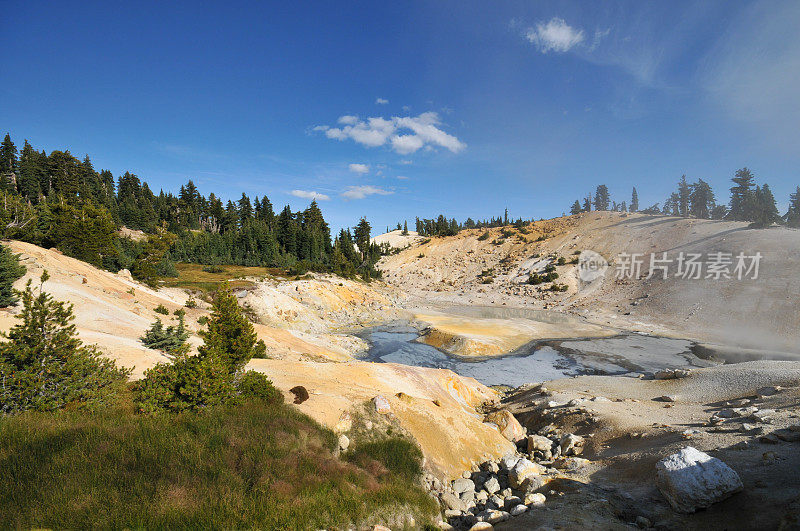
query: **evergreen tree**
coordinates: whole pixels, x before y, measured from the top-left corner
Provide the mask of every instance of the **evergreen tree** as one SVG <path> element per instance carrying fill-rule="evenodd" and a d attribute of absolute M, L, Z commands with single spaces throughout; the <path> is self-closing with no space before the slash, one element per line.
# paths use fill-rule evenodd
<path fill-rule="evenodd" d="M 11 139 L 10 134 L 7 133 L 3 141 L 0 145 L 0 174 L 6 175 L 17 172 L 17 157 L 18 151 Z"/>
<path fill-rule="evenodd" d="M 1 336 L 8 339 L 0 344 L 0 408 L 4 413 L 14 413 L 26 410 L 51 411 L 70 405 L 81 407 L 104 407 L 115 401 L 130 371 L 117 368 L 112 360 L 102 357 L 96 347 L 83 345 L 78 338 L 73 320 L 72 305 L 55 300 L 40 287 L 38 294 L 33 291 L 30 280 L 21 295 L 24 309 L 17 317 L 22 321 Z M 48 278 L 46 270 L 41 278 L 42 285 Z"/>
<path fill-rule="evenodd" d="M 701 179 L 696 183 L 692 184 L 689 199 L 689 215 L 701 219 L 707 219 L 711 217 L 711 213 L 715 206 L 715 199 L 713 191 L 709 184 Z"/>
<path fill-rule="evenodd" d="M 408 228 L 407 221 L 404 221 L 403 228 L 401 235 L 406 236 L 410 235 L 409 234 Z"/>
<path fill-rule="evenodd" d="M 606 185 L 599 185 L 596 190 L 594 201 L 595 210 L 608 210 L 610 202 L 610 197 L 608 189 Z"/>
<path fill-rule="evenodd" d="M 362 256 L 362 261 L 366 260 L 368 255 L 370 242 L 370 235 L 371 227 L 365 217 L 362 217 L 357 225 L 354 229 L 355 242 Z"/>
<path fill-rule="evenodd" d="M 752 221 L 754 212 L 754 178 L 750 170 L 745 167 L 737 171 L 732 181 L 736 184 L 730 189 L 731 195 L 728 217 L 736 221 Z"/>
<path fill-rule="evenodd" d="M 238 305 L 237 298 L 230 292 L 229 288 L 225 287 L 218 291 L 214 300 L 211 317 L 208 322 L 208 330 L 199 332 L 204 341 L 204 345 L 199 348 L 199 356 L 217 358 L 233 374 L 242 369 L 251 358 L 265 358 L 266 347 L 263 341 L 258 340 L 252 324 L 245 316 Z"/>
<path fill-rule="evenodd" d="M 26 268 L 19 263 L 19 255 L 14 255 L 7 246 L 0 244 L 0 307 L 6 307 L 15 305 L 18 299 L 13 290 L 13 283 L 25 274 Z"/>
<path fill-rule="evenodd" d="M 584 198 L 582 209 L 583 212 L 590 212 L 592 208 L 591 205 L 592 205 L 592 201 L 591 196 L 586 196 L 588 197 Z"/>
<path fill-rule="evenodd" d="M 189 332 L 185 329 L 185 312 L 181 310 L 177 313 L 178 321 L 177 325 L 171 325 L 165 328 L 159 317 L 140 339 L 145 346 L 156 350 L 160 350 L 173 356 L 181 356 L 187 354 L 190 348 L 186 342 L 189 336 Z"/>
<path fill-rule="evenodd" d="M 637 212 L 639 209 L 639 202 L 638 195 L 637 191 L 635 187 L 633 187 L 630 208 L 630 212 Z"/>
<path fill-rule="evenodd" d="M 797 228 L 800 227 L 800 186 L 798 186 L 796 190 L 790 197 L 789 207 L 785 218 L 786 222 L 789 227 Z"/>
<path fill-rule="evenodd" d="M 578 214 L 582 212 L 582 209 L 579 201 L 577 199 L 573 204 L 570 211 L 571 214 L 574 215 Z"/>
<path fill-rule="evenodd" d="M 754 194 L 753 215 L 752 220 L 757 226 L 766 227 L 774 223 L 781 221 L 777 208 L 775 199 L 767 183 L 760 187 L 757 186 Z"/>

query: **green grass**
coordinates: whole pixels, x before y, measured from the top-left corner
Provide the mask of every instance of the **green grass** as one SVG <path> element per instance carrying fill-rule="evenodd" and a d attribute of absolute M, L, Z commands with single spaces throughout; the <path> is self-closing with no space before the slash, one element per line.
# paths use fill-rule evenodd
<path fill-rule="evenodd" d="M 202 271 L 207 265 L 188 263 L 175 263 L 179 275 L 174 278 L 163 278 L 163 286 L 183 288 L 206 294 L 216 291 L 221 283 L 228 281 L 231 288 L 243 288 L 252 287 L 255 283 L 241 279 L 245 277 L 266 277 L 286 274 L 285 270 L 274 268 L 227 265 L 218 266 L 222 270 L 218 272 Z"/>
<path fill-rule="evenodd" d="M 421 452 L 410 441 L 397 437 L 359 442 L 342 458 L 334 456 L 335 435 L 292 407 L 254 402 L 243 405 L 175 416 L 147 417 L 120 410 L 92 415 L 73 412 L 26 414 L 0 419 L 0 527 L 7 528 L 215 528 L 314 529 L 389 522 L 399 514 L 412 513 L 418 525 L 429 522 L 436 510 L 434 502 L 416 482 L 421 469 Z"/>

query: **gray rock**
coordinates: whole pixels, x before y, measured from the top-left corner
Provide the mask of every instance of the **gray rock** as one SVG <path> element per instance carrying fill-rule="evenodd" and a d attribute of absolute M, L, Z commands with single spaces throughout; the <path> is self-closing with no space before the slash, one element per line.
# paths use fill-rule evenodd
<path fill-rule="evenodd" d="M 476 496 L 474 491 L 468 491 L 461 493 L 460 498 L 467 508 L 474 507 L 476 500 Z"/>
<path fill-rule="evenodd" d="M 496 462 L 492 461 L 487 461 L 482 465 L 484 470 L 490 473 L 496 474 L 500 469 L 499 465 Z"/>
<path fill-rule="evenodd" d="M 447 492 L 443 492 L 439 497 L 441 501 L 443 506 L 447 509 L 461 511 L 465 510 L 465 507 L 463 503 L 459 498 L 452 494 Z"/>
<path fill-rule="evenodd" d="M 487 506 L 492 505 L 494 509 L 500 509 L 504 507 L 504 499 L 501 497 L 496 495 L 492 495 L 487 502 Z"/>
<path fill-rule="evenodd" d="M 522 514 L 528 510 L 528 509 L 527 505 L 519 504 L 511 508 L 509 512 L 511 516 L 518 516 Z"/>
<path fill-rule="evenodd" d="M 777 444 L 781 441 L 775 433 L 769 433 L 759 437 L 759 442 L 766 444 Z"/>
<path fill-rule="evenodd" d="M 585 440 L 581 436 L 569 433 L 563 436 L 560 441 L 561 455 L 578 455 L 582 453 Z"/>
<path fill-rule="evenodd" d="M 535 451 L 550 452 L 552 449 L 553 441 L 546 437 L 539 435 L 529 435 L 527 439 L 527 450 L 529 454 Z"/>
<path fill-rule="evenodd" d="M 489 493 L 485 490 L 480 490 L 476 495 L 475 500 L 477 504 L 484 504 L 488 501 Z"/>
<path fill-rule="evenodd" d="M 345 451 L 348 449 L 350 442 L 349 438 L 345 435 L 341 434 L 338 439 L 338 446 L 341 451 Z"/>
<path fill-rule="evenodd" d="M 469 528 L 469 531 L 485 531 L 492 530 L 493 528 L 492 524 L 488 522 L 479 521 L 473 525 Z"/>
<path fill-rule="evenodd" d="M 385 414 L 390 413 L 391 407 L 388 401 L 385 397 L 381 395 L 376 395 L 373 399 L 374 406 L 376 411 L 381 414 Z"/>
<path fill-rule="evenodd" d="M 530 493 L 525 496 L 524 502 L 527 506 L 532 507 L 541 506 L 545 504 L 546 498 L 544 494 L 538 493 Z"/>
<path fill-rule="evenodd" d="M 517 456 L 512 454 L 508 454 L 501 459 L 500 463 L 500 467 L 505 470 L 510 470 L 519 462 L 520 458 Z"/>
<path fill-rule="evenodd" d="M 524 458 L 519 460 L 517 464 L 509 472 L 509 483 L 511 487 L 519 489 L 525 489 L 525 481 L 528 477 L 541 475 L 544 471 L 544 467 Z"/>
<path fill-rule="evenodd" d="M 742 490 L 743 484 L 738 474 L 723 462 L 688 445 L 678 452 L 663 459 L 656 464 L 656 485 L 675 511 L 683 513 L 692 513 L 701 508 L 706 508 Z"/>
<path fill-rule="evenodd" d="M 493 476 L 484 483 L 483 487 L 489 494 L 493 494 L 500 491 L 500 486 L 499 482 L 496 477 Z"/>
<path fill-rule="evenodd" d="M 665 369 L 654 372 L 654 378 L 658 380 L 673 379 L 684 378 L 689 376 L 690 371 L 685 369 Z"/>
<path fill-rule="evenodd" d="M 473 481 L 469 479 L 464 478 L 460 478 L 453 481 L 453 489 L 456 494 L 459 494 L 470 491 L 475 492 L 475 485 Z"/>
<path fill-rule="evenodd" d="M 757 390 L 756 394 L 761 398 L 774 395 L 781 391 L 783 389 L 779 386 L 769 386 L 767 387 L 763 387 Z"/>
<path fill-rule="evenodd" d="M 796 442 L 800 441 L 800 431 L 796 431 L 792 429 L 779 429 L 772 432 L 781 440 L 787 442 Z"/>
<path fill-rule="evenodd" d="M 638 515 L 635 522 L 637 527 L 641 529 L 646 529 L 652 527 L 652 523 L 649 519 L 645 517 L 640 515 L 639 517 Z"/>

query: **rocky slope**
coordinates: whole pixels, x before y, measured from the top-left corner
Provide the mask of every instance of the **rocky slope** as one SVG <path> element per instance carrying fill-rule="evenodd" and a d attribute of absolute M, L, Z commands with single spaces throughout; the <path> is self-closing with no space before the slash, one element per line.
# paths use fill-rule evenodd
<path fill-rule="evenodd" d="M 796 302 L 800 296 L 800 277 L 796 273 L 800 257 L 800 230 L 787 228 L 751 229 L 744 223 L 601 212 L 535 222 L 520 230 L 510 227 L 485 230 L 469 230 L 452 237 L 437 238 L 384 258 L 379 264 L 387 282 L 414 297 L 422 305 L 480 305 L 555 309 L 585 315 L 593 321 L 618 328 L 688 338 L 732 348 L 775 351 L 777 356 L 790 356 L 800 343 L 800 316 Z M 733 278 L 707 278 L 707 264 L 699 279 L 685 279 L 677 275 L 679 254 L 700 253 L 706 264 L 711 253 L 730 253 L 735 259 L 729 269 Z M 584 250 L 596 251 L 611 263 L 599 282 L 581 286 L 578 275 L 577 255 Z M 736 279 L 733 270 L 737 254 L 762 255 L 758 279 Z M 542 272 L 548 263 L 553 263 L 559 276 L 556 282 L 567 286 L 567 292 L 550 292 L 548 283 L 536 286 L 525 283 L 531 273 Z M 621 253 L 640 254 L 643 265 L 639 277 L 616 279 Z M 672 261 L 665 280 L 660 269 L 648 280 L 651 255 L 661 259 L 664 252 Z M 564 258 L 565 265 L 556 265 L 557 258 Z"/>

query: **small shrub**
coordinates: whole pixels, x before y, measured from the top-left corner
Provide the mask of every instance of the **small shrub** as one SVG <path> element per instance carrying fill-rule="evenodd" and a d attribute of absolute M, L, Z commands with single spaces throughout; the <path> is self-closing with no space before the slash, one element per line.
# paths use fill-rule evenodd
<path fill-rule="evenodd" d="M 565 292 L 568 290 L 568 286 L 564 284 L 558 284 L 554 282 L 549 289 L 551 290 L 549 291 L 560 292 Z"/>
<path fill-rule="evenodd" d="M 244 401 L 249 400 L 258 400 L 273 404 L 281 404 L 284 400 L 283 394 L 279 391 L 265 375 L 259 372 L 250 370 L 244 373 L 237 386 L 237 390 L 240 400 Z"/>
<path fill-rule="evenodd" d="M 225 270 L 221 267 L 217 265 L 209 265 L 202 268 L 203 272 L 214 273 L 223 273 Z"/>
<path fill-rule="evenodd" d="M 426 238 L 420 242 L 420 245 L 425 245 L 431 242 L 431 238 Z"/>
<path fill-rule="evenodd" d="M 202 325 L 206 325 L 208 321 L 208 317 L 204 315 L 202 316 L 200 316 L 197 320 L 198 324 Z"/>
<path fill-rule="evenodd" d="M 489 284 L 493 283 L 494 279 L 492 276 L 481 277 L 481 284 Z"/>
<path fill-rule="evenodd" d="M 0 307 L 6 307 L 16 305 L 18 299 L 13 290 L 13 283 L 25 274 L 26 268 L 19 263 L 19 255 L 14 255 L 6 245 L 0 245 Z"/>
<path fill-rule="evenodd" d="M 490 238 L 490 232 L 488 231 L 480 235 L 477 239 L 479 241 L 484 241 Z"/>
<path fill-rule="evenodd" d="M 195 299 L 191 297 L 185 302 L 185 307 L 188 308 L 192 309 L 197 307 L 197 303 Z"/>
<path fill-rule="evenodd" d="M 158 313 L 164 315 L 168 315 L 169 311 L 163 304 L 159 304 L 154 310 L 155 313 Z"/>
<path fill-rule="evenodd" d="M 514 233 L 513 231 L 509 230 L 504 228 L 504 229 L 501 230 L 501 234 L 503 238 L 507 238 L 511 237 Z"/>
<path fill-rule="evenodd" d="M 424 258 L 426 255 L 424 253 L 420 253 L 417 257 L 419 259 Z"/>
<path fill-rule="evenodd" d="M 184 313 L 178 315 L 178 322 L 177 326 L 173 325 L 164 328 L 163 324 L 160 319 L 156 319 L 149 330 L 139 339 L 146 347 L 161 351 L 174 356 L 179 356 L 189 353 L 190 347 L 186 342 L 190 334 L 185 328 Z"/>
<path fill-rule="evenodd" d="M 541 242 L 546 240 L 548 238 L 544 235 L 540 235 L 536 240 L 536 242 Z"/>
<path fill-rule="evenodd" d="M 557 261 L 557 265 L 560 266 L 562 266 L 566 264 L 566 259 L 563 257 L 559 257 Z"/>

